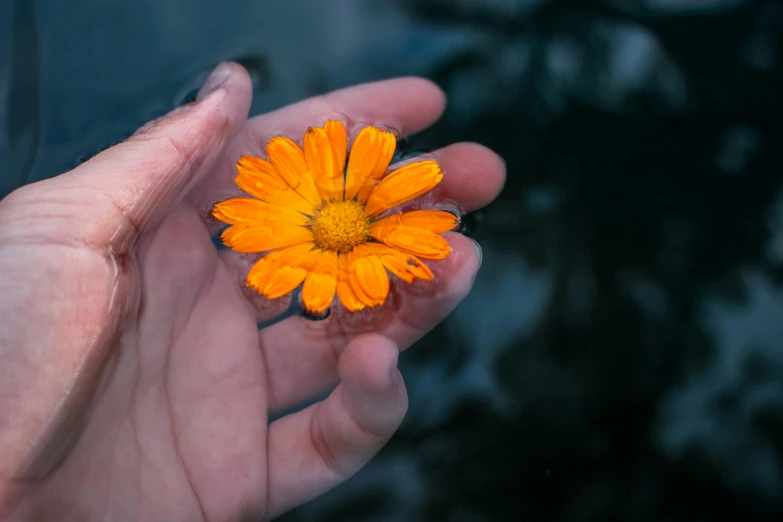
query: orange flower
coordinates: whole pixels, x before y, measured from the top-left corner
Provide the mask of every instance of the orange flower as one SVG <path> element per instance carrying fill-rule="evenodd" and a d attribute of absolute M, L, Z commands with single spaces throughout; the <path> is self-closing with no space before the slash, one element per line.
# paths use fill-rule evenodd
<path fill-rule="evenodd" d="M 247 285 L 271 299 L 284 296 L 303 284 L 302 297 L 307 311 L 319 313 L 327 309 L 336 293 L 347 310 L 354 311 L 383 304 L 389 292 L 388 271 L 410 284 L 416 279 L 431 280 L 434 275 L 419 258 L 444 259 L 450 252 L 449 244 L 438 234 L 455 228 L 458 219 L 447 211 L 419 210 L 377 219 L 382 212 L 431 190 L 444 177 L 437 162 L 430 160 L 405 165 L 384 177 L 397 145 L 394 134 L 372 127 L 365 127 L 355 139 L 346 168 L 347 134 L 342 122 L 330 120 L 321 128 L 309 128 L 305 135 L 302 148 L 290 139 L 280 136 L 269 141 L 266 151 L 270 161 L 244 155 L 238 162 L 237 186 L 254 198 L 233 198 L 216 204 L 212 213 L 216 218 L 231 225 L 220 235 L 226 245 L 237 252 L 271 252 L 256 263 L 247 275 Z"/>

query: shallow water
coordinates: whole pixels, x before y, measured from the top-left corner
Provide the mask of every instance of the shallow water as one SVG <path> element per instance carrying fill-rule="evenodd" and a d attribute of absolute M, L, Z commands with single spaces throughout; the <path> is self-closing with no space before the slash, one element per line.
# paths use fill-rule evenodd
<path fill-rule="evenodd" d="M 783 156 L 780 146 L 783 135 L 783 10 L 777 2 L 733 0 L 639 0 L 576 2 L 551 0 L 265 1 L 190 2 L 61 0 L 19 1 L 0 5 L 0 95 L 4 100 L 0 144 L 3 190 L 62 172 L 184 100 L 219 60 L 240 58 L 255 74 L 254 114 L 347 84 L 414 73 L 434 79 L 447 91 L 451 103 L 443 120 L 411 143 L 423 149 L 465 139 L 483 142 L 498 151 L 508 162 L 508 183 L 497 203 L 471 217 L 473 235 L 484 247 L 484 263 L 471 296 L 437 329 L 401 358 L 410 396 L 410 412 L 399 434 L 362 473 L 323 497 L 285 516 L 283 520 L 480 520 L 604 521 L 780 520 L 783 509 Z"/>

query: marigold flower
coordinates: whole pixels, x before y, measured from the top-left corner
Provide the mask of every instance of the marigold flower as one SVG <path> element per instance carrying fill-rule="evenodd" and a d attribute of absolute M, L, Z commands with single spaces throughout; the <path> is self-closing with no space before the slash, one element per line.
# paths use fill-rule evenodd
<path fill-rule="evenodd" d="M 433 160 L 415 162 L 396 169 L 384 177 L 396 148 L 396 139 L 393 134 L 373 127 L 365 127 L 355 139 L 347 161 L 347 132 L 341 121 L 330 120 L 323 127 L 307 129 L 302 146 L 283 136 L 272 138 L 266 146 L 268 160 L 243 155 L 237 164 L 236 184 L 251 197 L 236 197 L 216 204 L 212 212 L 216 218 L 231 225 L 221 235 L 223 242 L 236 252 L 270 252 L 252 267 L 247 277 L 246 284 L 270 299 L 282 297 L 303 284 L 302 297 L 306 310 L 318 314 L 328 308 L 336 293 L 347 310 L 356 311 L 382 304 L 390 291 L 387 270 L 405 282 L 433 279 L 432 271 L 418 258 L 444 259 L 452 250 L 440 234 L 456 227 L 457 219 L 452 213 L 436 210 L 419 210 L 378 218 L 387 210 L 429 191 L 441 181 L 443 175 L 437 162 Z"/>

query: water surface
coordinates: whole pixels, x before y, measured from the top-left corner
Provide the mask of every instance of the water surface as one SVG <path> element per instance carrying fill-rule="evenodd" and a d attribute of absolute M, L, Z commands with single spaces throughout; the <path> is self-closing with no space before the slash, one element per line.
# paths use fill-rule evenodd
<path fill-rule="evenodd" d="M 240 59 L 252 69 L 255 83 L 254 114 L 355 82 L 412 74 L 426 75 L 446 89 L 451 103 L 442 122 L 412 141 L 421 149 L 471 139 L 490 145 L 508 160 L 508 183 L 498 202 L 472 217 L 473 235 L 484 247 L 484 264 L 473 292 L 447 320 L 401 359 L 410 395 L 410 412 L 399 434 L 363 472 L 325 496 L 285 516 L 282 520 L 606 521 L 780 520 L 783 513 L 783 148 L 782 8 L 776 1 L 670 0 L 577 1 L 555 0 L 263 1 L 184 2 L 79 0 L 20 0 L 0 7 L 0 95 L 4 101 L 0 134 L 4 189 L 57 174 L 132 132 L 137 126 L 181 103 L 220 60 Z"/>

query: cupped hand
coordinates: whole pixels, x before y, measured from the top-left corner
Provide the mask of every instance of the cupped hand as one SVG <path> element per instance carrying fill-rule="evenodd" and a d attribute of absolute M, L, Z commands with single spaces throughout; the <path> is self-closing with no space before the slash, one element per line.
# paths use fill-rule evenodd
<path fill-rule="evenodd" d="M 476 243 L 456 233 L 445 234 L 453 250 L 446 260 L 429 263 L 435 280 L 394 286 L 384 306 L 351 315 L 335 302 L 330 317 L 316 322 L 296 314 L 261 330 L 258 325 L 282 313 L 292 298 L 268 301 L 244 287 L 244 278 L 255 257 L 215 248 L 214 237 L 220 226 L 209 214 L 213 203 L 240 194 L 233 182 L 236 160 L 243 154 L 262 156 L 266 141 L 277 134 L 300 138 L 306 129 L 334 118 L 344 122 L 351 137 L 366 124 L 387 129 L 402 137 L 424 129 L 439 117 L 445 104 L 441 90 L 425 80 L 409 78 L 362 85 L 320 96 L 247 120 L 252 88 L 247 73 L 235 63 L 217 67 L 193 102 L 140 129 L 135 135 L 62 176 L 23 187 L 0 202 L 0 520 L 228 520 L 271 518 L 318 495 L 353 474 L 379 450 L 398 427 L 408 406 L 405 387 L 397 366 L 398 355 L 445 317 L 469 291 L 481 259 Z M 498 194 L 505 174 L 501 159 L 484 147 L 464 142 L 433 152 L 446 175 L 432 197 L 468 212 L 487 204 Z M 297 407 L 332 390 L 328 397 L 296 412 Z"/>

